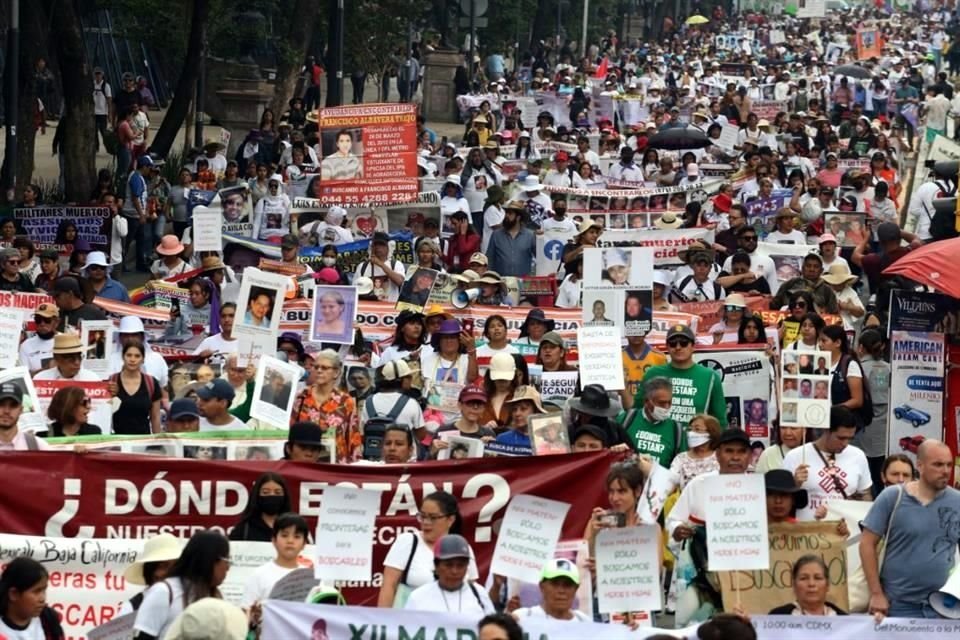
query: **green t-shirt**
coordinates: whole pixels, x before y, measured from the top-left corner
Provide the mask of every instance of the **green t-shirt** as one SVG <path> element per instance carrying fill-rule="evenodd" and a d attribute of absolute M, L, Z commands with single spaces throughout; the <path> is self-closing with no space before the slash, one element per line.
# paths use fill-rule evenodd
<path fill-rule="evenodd" d="M 664 377 L 672 381 L 673 395 L 671 417 L 685 430 L 693 416 L 700 413 L 706 413 L 716 418 L 723 429 L 727 428 L 726 404 L 721 379 L 715 371 L 699 364 L 686 369 L 678 369 L 669 364 L 649 367 L 644 376 L 644 381 L 658 377 Z M 642 385 L 635 398 L 634 407 L 642 407 L 644 400 Z"/>
<path fill-rule="evenodd" d="M 629 424 L 624 425 L 631 442 L 635 445 L 637 453 L 646 454 L 657 460 L 662 467 L 669 468 L 674 458 L 686 448 L 685 439 L 675 421 L 668 419 L 658 423 L 654 423 L 649 420 L 642 408 L 635 410 Z M 617 418 L 621 421 L 626 420 L 630 413 L 625 413 Z"/>

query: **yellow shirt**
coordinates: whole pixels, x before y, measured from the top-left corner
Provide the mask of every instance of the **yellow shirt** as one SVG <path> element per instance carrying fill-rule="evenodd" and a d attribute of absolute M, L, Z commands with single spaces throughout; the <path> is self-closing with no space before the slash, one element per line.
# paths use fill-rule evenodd
<path fill-rule="evenodd" d="M 667 360 L 666 355 L 644 344 L 640 354 L 634 354 L 629 345 L 623 349 L 622 354 L 626 390 L 630 397 L 635 397 L 644 377 L 646 370 L 651 367 L 666 364 Z"/>

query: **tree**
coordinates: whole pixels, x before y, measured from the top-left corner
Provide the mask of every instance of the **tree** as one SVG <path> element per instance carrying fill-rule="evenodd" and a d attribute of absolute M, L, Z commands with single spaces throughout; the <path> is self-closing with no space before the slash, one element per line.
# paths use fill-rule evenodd
<path fill-rule="evenodd" d="M 275 42 L 278 52 L 276 79 L 274 87 L 274 94 L 269 106 L 278 117 L 286 108 L 288 99 L 293 96 L 302 62 L 306 55 L 317 20 L 319 0 L 294 0 L 289 16 L 286 35 L 276 38 Z"/>
<path fill-rule="evenodd" d="M 346 4 L 345 27 L 345 58 L 375 78 L 378 82 L 395 64 L 394 57 L 398 48 L 402 50 L 406 47 L 409 23 L 416 25 L 426 16 L 430 6 L 420 0 L 358 0 Z"/>
<path fill-rule="evenodd" d="M 48 23 L 46 14 L 41 4 L 36 2 L 21 2 L 20 8 L 19 91 L 16 119 L 17 130 L 16 169 L 16 193 L 21 194 L 24 187 L 33 180 L 36 133 L 35 116 L 37 105 L 37 98 L 34 81 L 34 65 L 38 57 L 47 57 L 47 35 L 45 27 Z"/>
<path fill-rule="evenodd" d="M 65 109 L 57 126 L 64 127 L 63 136 L 65 202 L 83 202 L 88 198 L 91 186 L 96 183 L 96 169 L 94 149 L 96 132 L 94 127 L 93 80 L 91 69 L 87 61 L 80 21 L 70 0 L 50 0 L 49 7 L 51 34 L 59 60 Z"/>
<path fill-rule="evenodd" d="M 192 0 L 192 12 L 186 54 L 171 104 L 149 149 L 161 156 L 166 156 L 174 144 L 177 134 L 187 115 L 199 75 L 201 59 L 204 54 L 204 45 L 205 33 L 210 11 L 210 0 Z"/>

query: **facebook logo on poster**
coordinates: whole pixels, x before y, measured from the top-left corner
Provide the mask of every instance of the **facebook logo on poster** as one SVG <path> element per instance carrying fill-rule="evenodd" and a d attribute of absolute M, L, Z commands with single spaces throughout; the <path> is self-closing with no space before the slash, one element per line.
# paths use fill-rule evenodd
<path fill-rule="evenodd" d="M 559 240 L 552 240 L 545 243 L 544 248 L 544 254 L 548 259 L 555 260 L 560 260 L 562 256 L 563 250 L 565 243 Z"/>

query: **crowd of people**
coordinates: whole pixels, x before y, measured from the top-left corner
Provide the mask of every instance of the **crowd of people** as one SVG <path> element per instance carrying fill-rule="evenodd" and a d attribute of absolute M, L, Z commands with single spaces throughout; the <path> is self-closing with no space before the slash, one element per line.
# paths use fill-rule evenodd
<path fill-rule="evenodd" d="M 411 220 L 414 263 L 398 260 L 390 233 L 370 233 L 366 259 L 349 268 L 337 248 L 354 241 L 345 208 L 332 206 L 302 228 L 283 187 L 306 173 L 324 181 L 319 131 L 309 113 L 319 100 L 319 67 L 311 60 L 307 96 L 293 98 L 279 121 L 269 109 L 228 161 L 222 146 L 211 142 L 171 187 L 160 177 L 161 159 L 148 154 L 146 115 L 133 77 L 116 97 L 98 74 L 97 129 L 112 120 L 123 145 L 117 156 L 125 192 L 114 193 L 111 171 L 104 171 L 90 201 L 109 209 L 110 245 L 93 250 L 72 221 L 62 221 L 56 248 L 39 249 L 11 220 L 0 221 L 0 291 L 49 294 L 25 323 L 17 361 L 34 381 L 107 382 L 111 411 L 98 414 L 82 386 L 61 385 L 47 405 L 44 430 L 21 425 L 28 389 L 15 379 L 0 383 L 0 451 L 47 450 L 47 438 L 285 429 L 284 460 L 294 463 L 410 465 L 470 455 L 461 438 L 516 455 L 610 451 L 618 460 L 604 480 L 607 502 L 583 517 L 590 554 L 581 567 L 559 555 L 542 567 L 538 604 L 523 607 L 503 576 L 481 573 L 455 497 L 444 490 L 431 493 L 418 504 L 418 530 L 396 537 L 383 564 L 377 606 L 474 615 L 481 640 L 520 640 L 525 619 L 592 622 L 575 599 L 585 572 L 595 574 L 594 542 L 603 528 L 652 525 L 663 533 L 658 559 L 665 605 L 653 622 L 700 623 L 697 639 L 749 640 L 757 636 L 744 609 L 726 606 L 706 563 L 707 491 L 717 474 L 763 474 L 769 524 L 825 520 L 839 501 L 873 502 L 861 524 L 859 550 L 869 602 L 858 612 L 829 601 L 830 569 L 820 555 L 803 555 L 791 565 L 793 600 L 771 609 L 770 615 L 938 617 L 928 600 L 948 580 L 959 535 L 960 494 L 949 485 L 955 457 L 942 441 L 927 437 L 909 457 L 889 445 L 889 291 L 911 284 L 882 270 L 932 240 L 934 190 L 910 189 L 909 168 L 918 150 L 948 132 L 948 119 L 960 116 L 954 97 L 956 19 L 946 9 L 919 2 L 916 11 L 885 12 L 866 6 L 813 20 L 748 12 L 729 19 L 715 11 L 705 27 L 668 23 L 658 42 L 618 40 L 614 31 L 583 54 L 542 43 L 512 61 L 496 50 L 463 64 L 456 76 L 466 127 L 461 145 L 439 139 L 421 115 L 417 122 L 420 178 L 439 187 L 439 219 Z M 150 539 L 124 577 L 146 589 L 128 603 L 137 640 L 192 638 L 188 629 L 215 629 L 231 640 L 257 630 L 272 586 L 295 569 L 312 530 L 294 510 L 284 476 L 269 471 L 256 479 L 246 511 L 227 535 L 198 532 L 183 546 L 167 533 Z M 293 407 L 287 423 L 273 425 L 251 415 L 257 367 L 240 356 L 235 323 L 262 321 L 270 300 L 237 310 L 242 271 L 226 264 L 224 252 L 193 251 L 190 192 L 220 191 L 225 222 L 234 188 L 251 204 L 252 238 L 280 246 L 279 266 L 322 284 L 355 286 L 362 301 L 418 303 L 394 316 L 394 336 L 377 342 L 356 329 L 353 344 L 312 342 L 294 331 L 276 335 L 276 356 L 300 368 L 294 389 L 276 389 Z M 652 272 L 652 313 L 676 313 L 689 303 L 717 303 L 720 318 L 710 327 L 673 323 L 656 338 L 623 335 L 624 391 L 578 382 L 571 398 L 541 395 L 542 374 L 577 372 L 577 346 L 556 313 L 583 307 L 585 257 L 610 230 L 628 228 L 651 232 L 705 228 L 711 235 L 679 251 L 679 263 Z M 7 564 L 0 579 L 0 635 L 21 640 L 63 637 L 56 616 L 46 604 L 47 568 L 21 557 Z M 98 345 L 81 341 L 82 324 L 116 318 L 108 303 L 130 303 L 134 293 L 114 275 L 125 268 L 186 291 L 163 328 L 125 312 L 105 376 L 84 367 Z M 731 414 L 722 377 L 696 359 L 703 344 L 762 350 L 771 380 L 744 416 Z M 253 573 L 238 609 L 222 602 L 219 588 L 230 569 L 231 541 L 272 542 L 277 557 Z M 536 273 L 538 235 L 568 233 L 559 258 L 555 297 L 511 296 L 506 281 Z M 776 407 L 797 396 L 831 401 L 824 430 L 780 425 Z M 430 303 L 425 271 L 446 273 L 475 295 L 464 311 Z M 801 246 L 799 271 L 783 271 L 758 244 Z M 784 354 L 795 354 L 822 380 L 780 381 Z M 151 343 L 188 334 L 197 338 L 184 358 L 166 359 Z M 627 281 L 624 255 L 613 253 L 604 261 L 604 279 L 617 286 Z M 609 196 L 647 188 L 705 192 L 701 198 Z M 347 604 L 339 590 L 321 583 L 307 599 L 315 604 Z M 522 114 L 530 97 L 560 100 L 562 108 Z M 29 186 L 18 209 L 43 206 L 40 187 Z M 307 244 L 323 250 L 318 271 L 299 259 Z M 832 211 L 864 215 L 844 228 L 832 227 Z M 554 415 L 562 426 L 531 433 L 532 421 Z M 659 142 L 671 135 L 705 140 L 691 148 Z M 195 364 L 194 381 L 179 383 L 181 359 Z M 878 49 L 863 57 L 863 32 L 874 33 Z M 750 424 L 768 429 L 767 444 L 745 430 Z M 778 103 L 768 118 L 753 108 Z M 594 302 L 594 321 L 610 323 Z M 412 81 L 400 99 L 416 99 Z M 836 534 L 853 534 L 841 519 Z M 927 179 L 921 165 L 912 181 Z"/>

